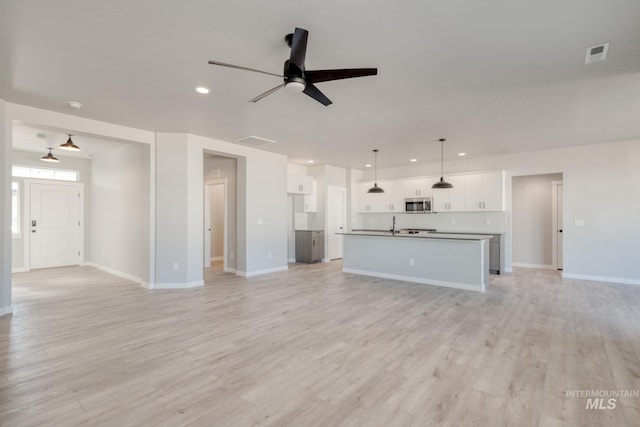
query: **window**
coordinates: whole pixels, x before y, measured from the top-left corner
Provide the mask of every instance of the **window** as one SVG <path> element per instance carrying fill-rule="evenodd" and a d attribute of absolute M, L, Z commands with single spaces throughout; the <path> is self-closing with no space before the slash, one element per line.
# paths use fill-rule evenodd
<path fill-rule="evenodd" d="M 12 205 L 11 226 L 12 235 L 16 237 L 20 237 L 20 198 L 19 189 L 20 187 L 18 182 L 12 182 L 11 187 L 11 201 Z"/>
<path fill-rule="evenodd" d="M 21 166 L 12 166 L 12 174 L 14 177 L 31 178 L 45 179 L 67 181 L 79 181 L 79 171 L 54 169 L 37 167 Z"/>

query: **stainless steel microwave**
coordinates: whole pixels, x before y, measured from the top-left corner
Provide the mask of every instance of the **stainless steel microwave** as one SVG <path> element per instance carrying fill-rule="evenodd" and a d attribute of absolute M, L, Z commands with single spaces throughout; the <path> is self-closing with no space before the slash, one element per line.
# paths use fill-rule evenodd
<path fill-rule="evenodd" d="M 423 198 L 409 198 L 405 199 L 405 213 L 432 213 L 432 197 L 425 197 Z"/>

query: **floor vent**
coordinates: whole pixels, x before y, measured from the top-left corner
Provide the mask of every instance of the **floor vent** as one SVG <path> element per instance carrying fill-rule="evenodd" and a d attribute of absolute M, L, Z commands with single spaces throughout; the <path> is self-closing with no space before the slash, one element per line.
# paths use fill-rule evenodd
<path fill-rule="evenodd" d="M 265 145 L 272 144 L 276 143 L 276 141 L 256 136 L 253 135 L 251 136 L 235 140 L 234 142 L 245 146 L 256 147 L 264 146 Z"/>
<path fill-rule="evenodd" d="M 587 48 L 586 53 L 585 60 L 585 64 L 601 61 L 605 59 L 609 48 L 609 42 L 605 43 L 594 46 Z"/>

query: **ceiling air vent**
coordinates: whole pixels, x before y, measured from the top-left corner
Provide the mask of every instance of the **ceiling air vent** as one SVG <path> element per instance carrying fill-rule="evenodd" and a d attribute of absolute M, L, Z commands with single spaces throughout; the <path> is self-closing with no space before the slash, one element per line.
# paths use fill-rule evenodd
<path fill-rule="evenodd" d="M 234 142 L 245 146 L 254 147 L 258 147 L 270 144 L 276 143 L 276 141 L 271 140 L 253 135 L 251 136 L 235 140 Z"/>
<path fill-rule="evenodd" d="M 587 48 L 586 53 L 585 60 L 585 64 L 587 64 L 599 61 L 606 59 L 607 52 L 609 47 L 609 42 L 605 43 L 594 46 Z"/>

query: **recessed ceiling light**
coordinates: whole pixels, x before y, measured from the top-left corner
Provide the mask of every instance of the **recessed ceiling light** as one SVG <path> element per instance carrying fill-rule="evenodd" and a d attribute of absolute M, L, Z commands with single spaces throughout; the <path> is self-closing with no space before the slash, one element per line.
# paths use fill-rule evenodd
<path fill-rule="evenodd" d="M 464 156 L 467 154 L 465 152 L 462 152 L 458 153 L 458 156 Z"/>
<path fill-rule="evenodd" d="M 373 165 L 369 164 L 366 164 L 365 167 L 367 168 L 369 168 Z"/>
<path fill-rule="evenodd" d="M 312 164 L 316 161 L 313 160 L 307 160 L 307 163 Z"/>
<path fill-rule="evenodd" d="M 69 108 L 70 107 L 75 109 L 79 109 L 82 107 L 82 103 L 78 101 L 68 101 Z"/>
<path fill-rule="evenodd" d="M 410 162 L 417 162 L 417 159 L 413 158 L 414 159 L 410 159 Z"/>
<path fill-rule="evenodd" d="M 201 86 L 195 88 L 196 92 L 200 93 L 201 94 L 208 94 L 210 91 L 207 87 Z"/>

